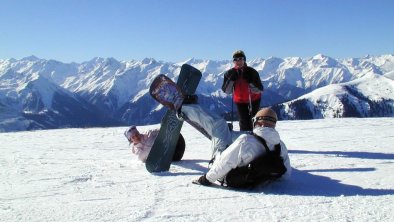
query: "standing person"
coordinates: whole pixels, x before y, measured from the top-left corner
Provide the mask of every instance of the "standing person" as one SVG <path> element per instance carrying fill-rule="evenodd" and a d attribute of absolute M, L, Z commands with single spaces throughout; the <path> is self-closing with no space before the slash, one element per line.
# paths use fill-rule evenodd
<path fill-rule="evenodd" d="M 238 112 L 240 131 L 253 131 L 252 121 L 252 117 L 256 114 L 260 107 L 261 95 L 263 91 L 263 86 L 260 79 L 258 72 L 254 68 L 247 66 L 245 53 L 241 50 L 238 50 L 233 53 L 233 59 L 234 67 L 226 72 L 224 75 L 224 79 L 222 89 L 225 93 L 229 94 L 233 93 L 233 102 L 236 104 Z"/>
<path fill-rule="evenodd" d="M 267 151 L 277 153 L 274 155 L 279 155 L 281 163 L 284 169 L 281 173 L 272 177 L 268 176 L 252 182 L 256 184 L 266 182 L 264 181 L 281 178 L 288 178 L 291 172 L 290 160 L 288 156 L 288 152 L 286 146 L 281 140 L 279 134 L 275 129 L 277 118 L 276 112 L 269 108 L 265 108 L 257 112 L 256 116 L 253 119 L 254 124 L 253 135 L 249 134 L 244 134 L 240 136 L 225 150 L 216 156 L 216 159 L 209 171 L 193 183 L 208 186 L 218 180 L 228 185 L 228 178 L 230 171 L 237 168 L 246 166 L 260 156 L 266 154 Z M 269 169 L 273 171 L 278 170 L 277 162 L 272 162 L 272 159 L 265 159 L 266 169 Z M 245 175 L 243 178 L 251 175 Z"/>

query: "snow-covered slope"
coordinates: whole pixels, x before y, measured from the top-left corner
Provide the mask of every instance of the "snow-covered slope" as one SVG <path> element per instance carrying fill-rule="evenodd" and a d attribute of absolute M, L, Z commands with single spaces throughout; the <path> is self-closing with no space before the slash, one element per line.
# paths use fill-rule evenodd
<path fill-rule="evenodd" d="M 394 200 L 394 153 L 392 147 L 394 140 L 392 129 L 394 118 L 347 118 L 304 121 L 279 121 L 277 127 L 282 139 L 287 145 L 294 174 L 286 181 L 276 182 L 264 187 L 251 191 L 243 191 L 197 186 L 190 182 L 207 171 L 207 167 L 210 156 L 210 142 L 186 123 L 182 130 L 187 146 L 183 160 L 172 165 L 168 173 L 149 174 L 142 163 L 133 156 L 123 135 L 124 128 L 100 128 L 51 130 L 0 134 L 0 215 L 1 221 L 134 221 L 307 221 L 371 221 L 390 222 L 394 216 L 393 206 Z M 138 127 L 143 130 L 159 126 L 155 126 Z"/>
<path fill-rule="evenodd" d="M 383 76 L 374 74 L 370 74 L 356 80 L 345 83 L 329 85 L 318 89 L 295 100 L 274 106 L 281 119 L 309 119 L 324 118 L 347 117 L 371 117 L 394 116 L 394 81 Z"/>
<path fill-rule="evenodd" d="M 16 96 L 15 87 L 33 81 L 46 82 L 42 89 L 37 89 L 42 95 L 42 100 L 47 106 L 53 97 L 53 90 L 46 91 L 56 86 L 56 92 L 60 89 L 68 95 L 92 106 L 107 117 L 114 119 L 124 124 L 140 124 L 158 123 L 165 110 L 150 97 L 147 90 L 154 77 L 159 74 L 166 74 L 175 81 L 178 77 L 181 65 L 185 63 L 191 64 L 203 72 L 203 77 L 197 90 L 202 105 L 214 112 L 222 114 L 230 112 L 231 108 L 231 98 L 220 90 L 225 71 L 232 67 L 231 61 L 219 61 L 192 59 L 175 63 L 163 62 L 148 58 L 141 61 L 118 61 L 113 58 L 95 58 L 89 61 L 81 63 L 63 63 L 58 61 L 41 59 L 32 56 L 18 60 L 14 59 L 0 60 L 0 78 L 3 92 L 0 96 L 0 101 L 15 100 Z M 301 58 L 297 57 L 283 58 L 254 59 L 247 64 L 257 69 L 264 83 L 265 89 L 261 106 L 268 106 L 281 103 L 295 99 L 314 90 L 328 85 L 349 82 L 367 76 L 383 75 L 392 79 L 394 68 L 394 55 L 370 56 L 340 60 L 319 54 L 310 58 Z M 20 105 L 11 107 L 18 113 L 24 113 Z M 0 118 L 5 119 L 5 114 L 1 114 Z M 1 101 L 0 107 L 5 106 Z"/>

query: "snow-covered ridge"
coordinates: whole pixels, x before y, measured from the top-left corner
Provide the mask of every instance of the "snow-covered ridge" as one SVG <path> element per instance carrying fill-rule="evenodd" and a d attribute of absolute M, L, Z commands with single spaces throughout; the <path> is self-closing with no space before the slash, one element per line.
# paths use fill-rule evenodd
<path fill-rule="evenodd" d="M 140 61 L 119 61 L 113 58 L 93 58 L 92 60 L 80 63 L 63 63 L 58 61 L 41 59 L 34 56 L 24 58 L 0 60 L 0 108 L 6 110 L 16 110 L 15 117 L 27 111 L 23 104 L 27 102 L 31 104 L 40 104 L 34 112 L 39 113 L 43 110 L 53 110 L 53 95 L 61 94 L 95 107 L 101 114 L 124 124 L 146 124 L 159 122 L 164 109 L 157 109 L 157 104 L 149 96 L 146 90 L 157 74 L 165 74 L 176 81 L 182 64 L 187 63 L 202 71 L 203 77 L 197 90 L 202 98 L 202 105 L 215 112 L 222 113 L 229 112 L 231 108 L 230 97 L 220 90 L 224 72 L 233 66 L 231 61 L 219 61 L 195 59 L 193 58 L 176 63 L 157 61 L 151 58 L 147 58 Z M 291 57 L 287 58 L 259 58 L 248 61 L 248 65 L 253 67 L 258 71 L 266 89 L 263 98 L 262 106 L 274 105 L 296 99 L 319 88 L 329 85 L 343 83 L 378 75 L 387 77 L 385 81 L 392 81 L 394 69 L 394 55 L 368 56 L 361 58 L 353 58 L 340 60 L 319 54 L 310 58 Z M 5 115 L 0 114 L 0 128 L 4 128 L 2 124 Z M 377 79 L 376 85 L 379 86 L 381 79 Z M 366 88 L 355 88 L 360 92 Z M 382 98 L 386 98 L 385 94 L 379 94 Z"/>
<path fill-rule="evenodd" d="M 308 119 L 325 118 L 348 117 L 371 117 L 394 116 L 394 81 L 384 76 L 376 75 L 368 75 L 363 77 L 346 83 L 334 84 L 317 89 L 294 100 L 281 104 L 273 106 L 283 119 Z"/>

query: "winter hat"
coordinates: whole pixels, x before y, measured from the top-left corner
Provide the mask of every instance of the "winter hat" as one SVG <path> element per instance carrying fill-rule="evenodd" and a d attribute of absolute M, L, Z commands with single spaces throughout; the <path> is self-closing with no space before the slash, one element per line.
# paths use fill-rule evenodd
<path fill-rule="evenodd" d="M 132 126 L 127 130 L 124 132 L 125 137 L 130 141 L 131 139 L 134 135 L 138 135 L 139 133 L 139 132 L 136 127 L 137 126 L 132 125 L 134 126 Z"/>
<path fill-rule="evenodd" d="M 244 52 L 242 50 L 238 50 L 234 52 L 233 55 L 233 59 L 238 58 L 244 58 L 245 62 L 246 61 L 246 57 Z"/>
<path fill-rule="evenodd" d="M 269 108 L 263 108 L 256 113 L 255 117 L 252 118 L 254 126 L 257 121 L 261 121 L 265 124 L 263 125 L 270 127 L 275 128 L 276 124 L 276 123 L 278 119 L 277 115 L 275 111 Z"/>

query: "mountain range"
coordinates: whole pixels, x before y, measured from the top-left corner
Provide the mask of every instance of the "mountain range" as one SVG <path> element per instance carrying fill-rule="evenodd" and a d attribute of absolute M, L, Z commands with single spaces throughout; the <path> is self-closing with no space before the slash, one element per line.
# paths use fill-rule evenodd
<path fill-rule="evenodd" d="M 221 61 L 190 59 L 178 63 L 158 61 L 148 58 L 142 60 L 120 61 L 113 58 L 97 58 L 81 63 L 66 63 L 29 56 L 21 59 L 0 59 L 0 132 L 40 129 L 128 125 L 132 124 L 141 125 L 158 123 L 166 109 L 151 98 L 148 89 L 156 75 L 165 74 L 176 82 L 182 64 L 187 63 L 197 68 L 204 74 L 197 90 L 200 104 L 211 111 L 229 117 L 232 109 L 231 96 L 223 93 L 221 86 L 225 71 L 232 67 L 232 61 Z M 259 73 L 265 89 L 263 95 L 261 106 L 271 106 L 278 112 L 280 119 L 304 119 L 350 117 L 394 117 L 394 55 L 366 56 L 362 58 L 336 59 L 319 54 L 309 58 L 298 57 L 258 59 L 248 61 L 248 65 L 256 69 Z"/>

